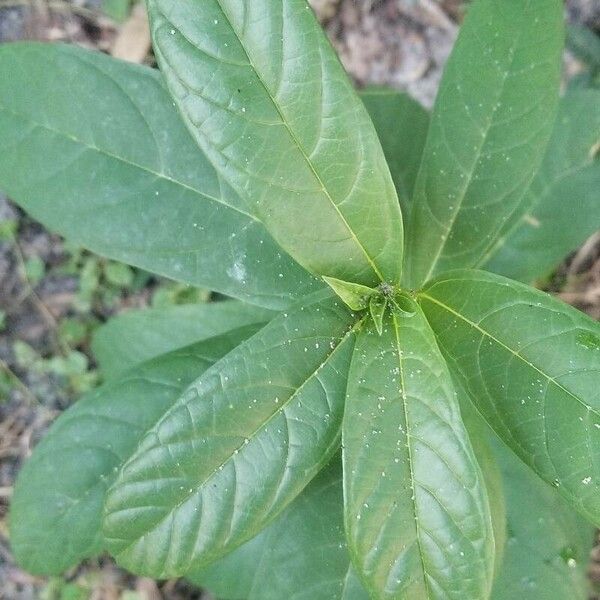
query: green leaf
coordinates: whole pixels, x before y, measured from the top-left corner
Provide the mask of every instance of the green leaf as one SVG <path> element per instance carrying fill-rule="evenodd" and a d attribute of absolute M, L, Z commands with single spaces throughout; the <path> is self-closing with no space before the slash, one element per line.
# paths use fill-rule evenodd
<path fill-rule="evenodd" d="M 569 79 L 567 90 L 569 91 L 585 89 L 600 89 L 600 71 L 597 73 L 593 73 L 589 71 L 582 71 Z"/>
<path fill-rule="evenodd" d="M 367 600 L 368 596 L 351 567 L 344 534 L 342 504 L 342 478 L 339 457 L 326 466 L 275 522 L 255 538 L 207 569 L 187 577 L 200 586 L 208 588 L 219 597 L 249 600 L 280 600 L 284 598 L 309 598 L 313 600 L 335 598 L 342 600 Z"/>
<path fill-rule="evenodd" d="M 0 104 L 0 188 L 39 221 L 76 243 L 97 253 L 175 279 L 269 307 L 281 308 L 322 285 L 281 252 L 261 223 L 247 213 L 240 199 L 224 184 L 186 130 L 156 70 L 119 61 L 105 55 L 67 46 L 27 43 L 0 46 Z"/>
<path fill-rule="evenodd" d="M 584 62 L 593 70 L 600 70 L 600 38 L 596 32 L 584 26 L 570 25 L 567 28 L 567 46 L 578 58 Z"/>
<path fill-rule="evenodd" d="M 52 578 L 44 585 L 39 594 L 39 600 L 88 600 L 90 596 L 90 590 L 78 584 L 66 582 L 64 578 Z"/>
<path fill-rule="evenodd" d="M 279 527 L 280 522 L 284 521 L 289 511 L 293 511 L 295 506 L 305 494 L 309 493 L 310 488 L 314 483 L 315 479 L 274 523 L 264 529 L 252 539 L 230 553 L 203 569 L 187 574 L 185 578 L 198 587 L 209 590 L 212 594 L 221 599 L 232 600 L 250 600 L 251 591 L 257 580 L 257 573 L 263 557 L 268 550 L 272 532 Z"/>
<path fill-rule="evenodd" d="M 10 219 L 4 218 L 0 223 L 0 241 L 6 241 L 13 242 L 18 230 L 19 224 L 16 219 Z"/>
<path fill-rule="evenodd" d="M 355 335 L 354 317 L 336 298 L 323 298 L 281 315 L 197 379 L 162 420 L 146 435 L 107 496 L 104 528 L 112 553 L 127 569 L 159 578 L 180 575 L 214 561 L 257 534 L 284 509 L 331 457 L 339 444 L 346 378 Z"/>
<path fill-rule="evenodd" d="M 361 582 L 352 564 L 351 563 L 345 576 L 340 600 L 367 600 L 369 596 Z"/>
<path fill-rule="evenodd" d="M 387 305 L 387 297 L 378 295 L 380 296 L 372 296 L 369 303 L 369 308 L 370 314 L 376 329 L 379 335 L 382 335 L 383 329 L 383 321 Z"/>
<path fill-rule="evenodd" d="M 31 257 L 25 261 L 24 265 L 25 273 L 27 279 L 31 285 L 35 285 L 41 281 L 45 274 L 46 267 L 44 262 L 41 258 L 37 257 Z"/>
<path fill-rule="evenodd" d="M 21 340 L 17 339 L 14 343 L 12 348 L 16 363 L 20 367 L 24 369 L 28 369 L 32 368 L 35 369 L 36 365 L 41 361 L 41 357 L 32 346 Z"/>
<path fill-rule="evenodd" d="M 494 540 L 494 576 L 497 576 L 503 561 L 507 535 L 506 505 L 501 471 L 491 445 L 488 440 L 492 433 L 488 425 L 477 413 L 459 381 L 454 380 L 454 386 L 460 397 L 461 414 L 478 463 L 481 469 L 488 495 Z"/>
<path fill-rule="evenodd" d="M 128 288 L 132 286 L 134 279 L 134 272 L 130 267 L 122 263 L 114 262 L 110 262 L 104 266 L 104 274 L 108 283 L 120 288 Z"/>
<path fill-rule="evenodd" d="M 162 309 L 176 305 L 205 303 L 209 301 L 211 292 L 203 289 L 192 287 L 186 284 L 174 282 L 172 283 L 165 283 L 155 290 L 152 296 L 151 303 L 151 308 L 158 308 Z"/>
<path fill-rule="evenodd" d="M 246 210 L 260 219 L 282 247 L 311 272 L 371 286 L 387 279 L 395 284 L 400 278 L 402 251 L 402 221 L 394 185 L 372 123 L 313 14 L 304 0 L 147 0 L 154 48 L 163 75 L 191 133 L 223 177 L 243 198 Z"/>
<path fill-rule="evenodd" d="M 563 3 L 559 0 L 477 0 L 470 8 L 440 85 L 416 186 L 411 221 L 406 272 L 407 286 L 416 288 L 433 276 L 453 268 L 476 266 L 505 227 L 523 211 L 523 196 L 541 162 L 554 119 L 559 87 L 563 33 Z"/>
<path fill-rule="evenodd" d="M 265 323 L 272 319 L 275 314 L 271 311 L 235 301 L 227 301 L 202 304 L 181 305 L 158 309 L 133 310 L 114 317 L 95 332 L 92 343 L 92 350 L 98 361 L 105 377 L 112 378 L 137 364 L 184 346 L 219 335 L 245 325 Z"/>
<path fill-rule="evenodd" d="M 600 203 L 597 198 L 600 187 L 600 162 L 597 157 L 600 146 L 600 90 L 573 90 L 562 99 L 553 133 L 544 161 L 527 194 L 526 203 L 532 207 L 519 222 L 514 230 L 500 239 L 495 254 L 488 259 L 486 268 L 505 276 L 529 282 L 548 273 L 570 252 L 578 247 L 600 227 Z"/>
<path fill-rule="evenodd" d="M 135 450 L 140 440 L 164 414 L 193 379 L 255 331 L 256 327 L 247 327 L 176 351 L 138 366 L 114 381 L 89 394 L 60 416 L 20 471 L 11 504 L 10 519 L 10 538 L 12 550 L 19 564 L 34 574 L 58 574 L 75 565 L 84 558 L 97 554 L 105 548 L 101 533 L 102 509 L 106 490 L 116 477 L 119 469 Z"/>
<path fill-rule="evenodd" d="M 46 368 L 51 372 L 58 375 L 67 376 L 84 374 L 88 369 L 88 359 L 86 355 L 81 352 L 75 351 L 71 351 L 65 356 L 54 356 L 49 359 L 46 364 Z"/>
<path fill-rule="evenodd" d="M 392 301 L 395 311 L 399 313 L 404 316 L 412 316 L 418 311 L 418 307 L 416 306 L 415 301 L 412 296 L 405 293 L 398 293 L 392 297 Z"/>
<path fill-rule="evenodd" d="M 379 599 L 482 599 L 488 597 L 493 576 L 494 544 L 487 494 L 481 472 L 462 421 L 450 375 L 423 314 L 420 310 L 410 317 L 392 310 L 386 314 L 382 337 L 378 336 L 371 322 L 358 335 L 350 369 L 343 432 L 345 522 L 352 559 L 373 597 Z"/>
<path fill-rule="evenodd" d="M 360 96 L 366 107 L 377 131 L 397 191 L 405 222 L 409 214 L 415 182 L 419 168 L 429 125 L 429 114 L 418 102 L 406 94 L 386 88 L 370 87 L 360 92 Z"/>
<path fill-rule="evenodd" d="M 364 310 L 369 306 L 370 300 L 373 296 L 377 294 L 377 290 L 359 284 L 343 281 L 329 277 L 323 277 L 324 280 L 336 294 L 351 310 L 358 311 Z"/>
<path fill-rule="evenodd" d="M 593 522 L 600 524 L 600 464 L 597 459 L 600 448 L 600 325 L 579 311 L 525 285 L 487 273 L 474 271 L 456 271 L 433 281 L 420 295 L 420 303 L 452 368 L 480 413 L 505 443 L 547 482 L 553 484 L 572 505 Z"/>
<path fill-rule="evenodd" d="M 74 304 L 77 309 L 81 312 L 90 312 L 93 299 L 100 285 L 100 267 L 98 258 L 93 256 L 87 257 L 79 271 L 79 289 Z"/>
<path fill-rule="evenodd" d="M 66 346 L 70 347 L 74 347 L 82 345 L 87 341 L 90 329 L 94 324 L 93 319 L 85 320 L 81 320 L 76 317 L 72 317 L 68 318 L 62 318 L 59 323 L 57 332 L 60 342 Z"/>
<path fill-rule="evenodd" d="M 124 21 L 127 17 L 131 8 L 131 0 L 103 0 L 102 4 L 102 8 L 105 14 L 117 21 L 120 22 Z"/>
<path fill-rule="evenodd" d="M 589 562 L 589 556 L 594 538 L 594 527 L 575 514 L 554 490 L 542 482 L 525 466 L 499 444 L 495 444 L 496 454 L 502 465 L 505 492 L 508 506 L 508 540 L 503 566 L 493 588 L 492 600 L 586 600 L 589 596 L 589 581 L 586 573 Z"/>

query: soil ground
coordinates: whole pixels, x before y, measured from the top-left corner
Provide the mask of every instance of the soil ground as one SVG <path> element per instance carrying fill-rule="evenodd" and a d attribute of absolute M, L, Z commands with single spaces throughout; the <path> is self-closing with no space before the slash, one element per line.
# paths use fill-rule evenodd
<path fill-rule="evenodd" d="M 133 307 L 207 299 L 207 293 L 190 290 L 102 260 L 67 245 L 22 213 L 9 199 L 0 195 L 0 600 L 66 599 L 121 600 L 206 600 L 210 597 L 178 580 L 157 583 L 121 572 L 108 558 L 89 562 L 59 579 L 34 578 L 17 567 L 10 554 L 6 518 L 16 472 L 51 421 L 83 392 L 98 381 L 89 347 L 90 334 L 96 326 L 114 313 Z M 386 84 L 407 91 L 426 106 L 431 107 L 444 65 L 455 38 L 464 10 L 463 0 L 311 0 L 344 64 L 359 85 Z M 134 9 L 122 24 L 102 13 L 101 0 L 0 0 L 0 43 L 24 39 L 72 42 L 140 62 L 152 63 L 143 11 Z M 600 233 L 592 237 L 557 270 L 549 289 L 598 320 L 600 316 Z M 566 5 L 569 21 L 600 30 L 600 2 L 596 0 L 567 0 Z M 600 580 L 600 549 L 594 549 L 590 570 L 593 579 Z M 565 58 L 566 71 L 574 74 L 581 66 L 568 53 Z"/>

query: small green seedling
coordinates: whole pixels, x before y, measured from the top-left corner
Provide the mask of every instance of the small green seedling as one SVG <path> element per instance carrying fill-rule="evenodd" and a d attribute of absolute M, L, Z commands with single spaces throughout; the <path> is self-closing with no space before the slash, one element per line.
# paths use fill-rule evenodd
<path fill-rule="evenodd" d="M 32 573 L 59 574 L 85 558 L 107 552 L 131 572 L 157 578 L 186 577 L 225 599 L 477 600 L 586 598 L 585 563 L 594 525 L 600 526 L 600 327 L 592 319 L 527 284 L 548 273 L 598 227 L 600 95 L 591 88 L 572 89 L 559 101 L 564 9 L 561 0 L 475 0 L 470 7 L 430 115 L 405 95 L 376 88 L 356 94 L 305 0 L 147 0 L 159 72 L 68 46 L 29 44 L 0 46 L 0 187 L 34 217 L 72 241 L 102 255 L 236 300 L 129 313 L 99 331 L 93 346 L 108 383 L 84 397 L 58 419 L 21 471 L 10 510 L 10 538 L 17 561 Z"/>

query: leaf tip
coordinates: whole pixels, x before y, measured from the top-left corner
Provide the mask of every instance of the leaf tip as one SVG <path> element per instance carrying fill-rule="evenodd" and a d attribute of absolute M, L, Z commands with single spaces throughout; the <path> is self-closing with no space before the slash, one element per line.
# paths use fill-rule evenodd
<path fill-rule="evenodd" d="M 353 311 L 361 311 L 368 308 L 370 299 L 376 292 L 376 290 L 360 284 L 348 282 L 331 277 L 325 276 L 321 276 L 327 284 L 346 305 Z"/>

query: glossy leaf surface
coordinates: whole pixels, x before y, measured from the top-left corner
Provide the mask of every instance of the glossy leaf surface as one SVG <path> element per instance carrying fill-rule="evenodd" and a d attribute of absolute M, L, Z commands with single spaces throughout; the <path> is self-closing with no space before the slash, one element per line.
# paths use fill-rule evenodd
<path fill-rule="evenodd" d="M 383 322 L 388 302 L 387 298 L 383 296 L 375 296 L 370 299 L 369 306 L 369 310 L 371 318 L 375 326 L 375 328 L 378 334 L 381 335 L 383 331 Z"/>
<path fill-rule="evenodd" d="M 372 322 L 359 333 L 351 365 L 343 429 L 345 517 L 350 553 L 373 598 L 403 600 L 435 599 L 478 600 L 488 597 L 493 573 L 494 547 L 491 520 L 483 477 L 461 419 L 458 403 L 450 375 L 423 314 L 418 308 L 412 317 L 388 311 L 384 323 L 383 334 L 379 337 Z"/>
<path fill-rule="evenodd" d="M 204 571 L 191 576 L 192 581 L 209 589 L 219 597 L 249 600 L 279 600 L 286 597 L 295 600 L 368 600 L 368 595 L 358 580 L 351 565 L 346 546 L 343 523 L 342 477 L 339 459 L 337 458 L 325 468 L 271 526 L 258 536 Z"/>
<path fill-rule="evenodd" d="M 142 441 L 107 496 L 105 528 L 111 551 L 127 569 L 159 578 L 180 575 L 218 559 L 258 533 L 285 508 L 329 459 L 339 444 L 347 372 L 354 341 L 355 317 L 337 300 L 330 296 L 281 315 L 201 376 Z"/>
<path fill-rule="evenodd" d="M 407 220 L 415 183 L 429 126 L 429 116 L 427 111 L 416 101 L 407 94 L 385 88 L 372 87 L 361 91 L 360 96 L 366 107 L 377 131 L 398 195 L 404 219 Z"/>
<path fill-rule="evenodd" d="M 420 295 L 420 303 L 452 368 L 482 415 L 500 437 L 547 482 L 553 484 L 572 505 L 595 523 L 600 523 L 600 465 L 597 459 L 600 448 L 600 325 L 579 311 L 525 285 L 487 273 L 474 271 L 456 271 L 433 281 Z"/>
<path fill-rule="evenodd" d="M 311 272 L 371 286 L 383 280 L 399 281 L 402 260 L 402 221 L 394 186 L 372 123 L 307 3 L 303 0 L 148 0 L 155 54 L 173 96 L 193 136 L 227 182 L 237 190 L 245 202 L 245 210 L 259 218 L 283 248 Z"/>
<path fill-rule="evenodd" d="M 187 132 L 157 72 L 72 46 L 20 43 L 0 46 L 0 172 L 0 188 L 44 225 L 92 251 L 178 280 L 277 309 L 321 285 L 279 249 L 262 225 L 250 215 L 236 194 L 224 184 Z"/>
<path fill-rule="evenodd" d="M 589 597 L 589 583 L 586 572 L 594 535 L 594 528 L 568 506 L 553 489 L 541 481 L 506 449 L 496 443 L 496 455 L 501 462 L 508 508 L 508 539 L 502 569 L 494 585 L 492 600 L 585 600 Z"/>
<path fill-rule="evenodd" d="M 273 530 L 277 529 L 281 520 L 285 519 L 288 512 L 292 511 L 304 494 L 309 493 L 313 481 L 274 523 L 263 530 L 256 536 L 229 554 L 200 571 L 193 571 L 186 575 L 186 579 L 198 587 L 209 591 L 217 597 L 226 600 L 250 600 L 250 595 L 257 578 L 258 571 L 263 557 L 267 550 Z"/>
<path fill-rule="evenodd" d="M 101 552 L 105 547 L 101 532 L 102 510 L 106 491 L 117 475 L 118 470 L 134 451 L 139 441 L 169 409 L 182 392 L 196 377 L 255 331 L 256 327 L 246 327 L 182 349 L 140 365 L 79 401 L 56 421 L 20 472 L 11 504 L 10 521 L 11 547 L 20 565 L 33 573 L 58 574 L 75 565 L 83 559 Z"/>
<path fill-rule="evenodd" d="M 478 0 L 471 5 L 440 85 L 416 186 L 410 225 L 411 236 L 408 242 L 407 286 L 416 288 L 433 276 L 453 268 L 472 267 L 480 261 L 506 226 L 522 209 L 523 197 L 543 157 L 553 123 L 558 92 L 563 36 L 563 3 L 559 0 Z"/>
<path fill-rule="evenodd" d="M 376 290 L 359 284 L 343 281 L 328 277 L 322 278 L 336 294 L 351 310 L 358 311 L 364 310 L 369 306 L 370 300 L 376 292 Z"/>
<path fill-rule="evenodd" d="M 581 245 L 584 240 L 600 228 L 600 203 L 597 196 L 600 185 L 600 161 L 597 156 L 600 149 L 600 90 L 577 90 L 567 93 L 562 100 L 553 133 L 543 162 L 529 190 L 525 201 L 531 208 L 512 232 L 499 240 L 499 246 L 486 264 L 487 269 L 512 278 L 529 282 L 546 275 L 569 253 Z"/>
<path fill-rule="evenodd" d="M 233 301 L 200 304 L 192 304 L 153 309 L 133 310 L 114 317 L 96 331 L 93 338 L 92 350 L 99 363 L 105 378 L 112 378 L 140 363 L 174 350 L 249 324 L 267 323 L 277 313 L 247 304 Z"/>
<path fill-rule="evenodd" d="M 476 411 L 459 381 L 454 379 L 454 386 L 460 398 L 461 415 L 484 479 L 488 495 L 494 541 L 494 577 L 496 577 L 502 565 L 506 545 L 507 515 L 506 505 L 502 474 L 489 439 L 493 434 L 490 428 Z"/>

